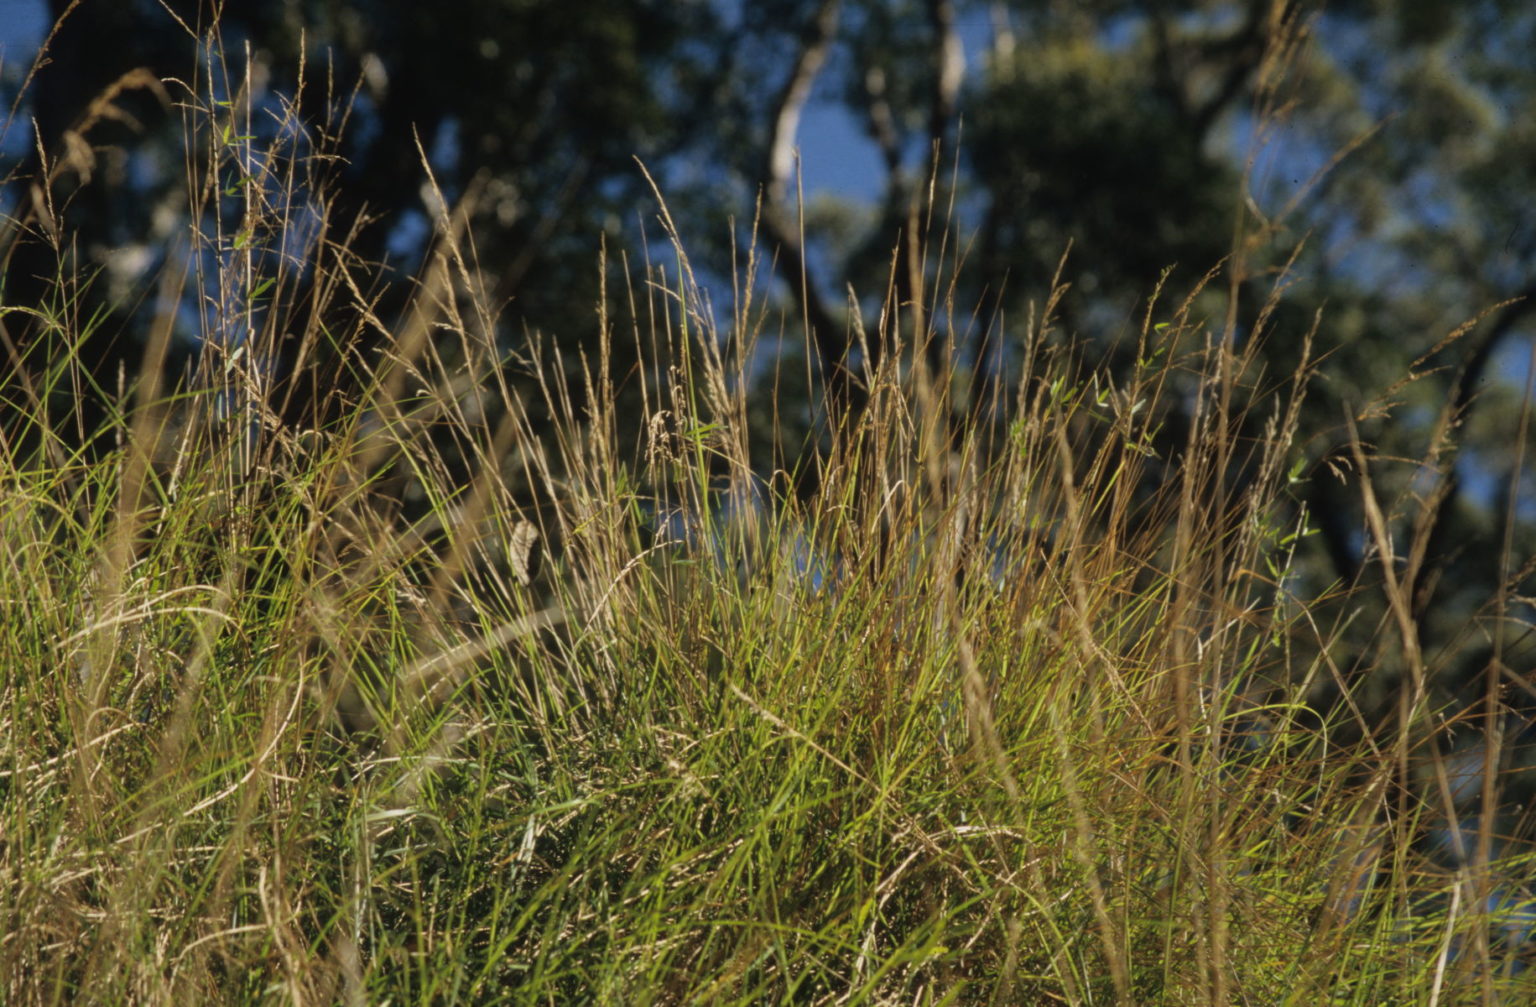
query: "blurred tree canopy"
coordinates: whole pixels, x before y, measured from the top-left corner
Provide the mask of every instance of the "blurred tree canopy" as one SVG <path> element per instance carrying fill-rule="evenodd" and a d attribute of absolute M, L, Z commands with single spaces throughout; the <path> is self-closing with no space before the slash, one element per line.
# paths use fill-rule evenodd
<path fill-rule="evenodd" d="M 422 153 L 448 202 L 476 193 L 470 228 L 508 349 L 539 331 L 571 348 L 595 343 L 598 240 L 639 262 L 654 203 L 636 156 L 654 172 L 699 266 L 718 276 L 731 272 L 729 215 L 742 242 L 761 207 L 760 240 L 777 261 L 777 295 L 806 326 L 832 401 L 858 408 L 861 364 L 885 352 L 874 313 L 888 286 L 903 305 L 934 304 L 932 264 L 917 251 L 930 205 L 953 202 L 967 257 L 952 293 L 965 319 L 928 321 L 976 387 L 1009 391 L 1022 321 L 1043 304 L 1068 245 L 1058 331 L 1129 359 L 1148 299 L 1171 266 L 1167 300 L 1179 300 L 1222 263 L 1194 304 L 1216 340 L 1257 341 L 1271 384 L 1291 374 L 1316 317 L 1324 363 L 1312 389 L 1295 499 L 1319 531 L 1310 588 L 1374 578 L 1350 443 L 1357 428 L 1399 534 L 1427 527 L 1430 569 L 1413 598 L 1425 650 L 1446 668 L 1485 661 L 1506 526 L 1517 566 L 1536 549 L 1525 459 L 1514 456 L 1536 275 L 1536 7 L 1513 0 L 1352 0 L 1324 5 L 1266 0 L 763 0 L 749 3 L 661 0 L 243 0 L 48 0 L 55 30 L 33 75 L 7 58 L 4 101 L 16 107 L 3 177 L 5 305 L 41 305 L 64 264 L 102 271 L 72 310 L 105 312 L 93 353 L 104 381 L 138 350 L 129 312 L 167 265 L 186 179 L 178 109 L 218 51 L 233 71 L 247 65 L 258 108 L 290 101 L 313 130 L 309 149 L 336 157 L 328 224 L 360 258 L 401 279 L 417 272 L 433 226 Z M 883 169 L 867 201 L 798 203 L 795 152 L 809 108 L 837 106 L 861 126 Z M 0 319 L 11 357 L 24 353 L 32 315 Z M 404 308 L 402 283 L 374 304 L 386 322 Z M 1459 427 L 1461 449 L 1436 448 L 1443 424 Z M 1354 646 L 1374 647 L 1382 626 L 1361 623 Z M 1277 313 L 1260 314 L 1275 284 L 1288 288 Z M 1517 597 L 1530 585 L 1525 572 L 1505 587 Z M 244 84 L 213 80 L 229 98 Z"/>

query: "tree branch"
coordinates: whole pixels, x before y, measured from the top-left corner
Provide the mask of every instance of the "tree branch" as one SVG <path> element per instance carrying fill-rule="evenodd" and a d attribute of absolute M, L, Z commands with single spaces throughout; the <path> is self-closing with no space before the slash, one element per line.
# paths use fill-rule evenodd
<path fill-rule="evenodd" d="M 964 49 L 955 24 L 955 10 L 953 0 L 928 0 L 927 11 L 934 42 L 932 53 L 934 76 L 930 107 L 929 131 L 930 147 L 935 151 L 941 148 L 954 118 L 959 92 L 963 82 L 965 66 Z"/>
<path fill-rule="evenodd" d="M 1240 94 L 1262 59 L 1266 47 L 1269 3 L 1265 0 L 1250 0 L 1243 24 L 1230 35 L 1208 49 L 1206 56 L 1211 57 L 1225 55 L 1230 61 L 1213 94 L 1193 111 L 1193 123 L 1196 137 L 1204 138 L 1222 112 Z"/>
<path fill-rule="evenodd" d="M 825 62 L 835 35 L 839 19 L 840 0 L 824 0 L 815 16 L 801 33 L 801 46 L 777 103 L 768 148 L 768 161 L 766 178 L 769 207 L 783 207 L 788 195 L 788 186 L 794 167 L 795 145 L 800 119 L 816 79 Z"/>
<path fill-rule="evenodd" d="M 810 279 L 802 237 L 788 209 L 789 184 L 794 171 L 795 142 L 802 113 L 834 41 L 839 21 L 840 0 L 824 0 L 801 34 L 800 48 L 774 110 L 764 175 L 764 225 L 784 256 L 787 279 L 801 306 L 804 318 L 824 368 L 829 406 L 835 411 L 861 405 L 864 397 L 847 361 L 848 343 L 847 333 Z"/>

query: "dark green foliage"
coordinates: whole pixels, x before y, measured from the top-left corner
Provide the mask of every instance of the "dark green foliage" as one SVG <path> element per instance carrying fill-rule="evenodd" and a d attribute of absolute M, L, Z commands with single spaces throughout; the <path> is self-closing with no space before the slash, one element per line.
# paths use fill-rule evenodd
<path fill-rule="evenodd" d="M 1042 296 L 1069 245 L 1072 249 L 1067 274 L 1080 293 L 1072 299 L 1074 320 L 1092 303 L 1112 301 L 1110 291 L 1148 291 L 1167 267 L 1178 265 L 1186 283 L 1217 263 L 1229 251 L 1239 194 L 1236 171 L 1206 150 L 1208 139 L 1162 95 L 1144 85 L 1150 75 L 1145 52 L 1111 51 L 1083 43 L 1056 46 L 1031 46 L 1016 53 L 1009 72 L 994 72 L 976 94 L 967 152 L 976 183 L 988 200 L 983 223 L 987 277 L 994 282 L 1006 277 L 1017 298 Z"/>

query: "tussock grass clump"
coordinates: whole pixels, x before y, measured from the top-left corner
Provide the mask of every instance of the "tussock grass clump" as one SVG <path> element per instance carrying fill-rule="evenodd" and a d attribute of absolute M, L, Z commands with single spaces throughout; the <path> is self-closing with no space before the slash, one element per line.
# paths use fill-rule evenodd
<path fill-rule="evenodd" d="M 1475 905 L 1476 879 L 1435 869 L 1415 843 L 1425 812 L 1403 813 L 1401 765 L 1428 738 L 1422 686 L 1387 739 L 1355 729 L 1328 652 L 1291 569 L 1307 521 L 1286 495 L 1311 364 L 1277 377 L 1256 362 L 1263 323 L 1239 347 L 1199 314 L 1200 291 L 1155 297 L 1115 367 L 1052 326 L 1052 305 L 1007 338 L 1015 371 L 1008 383 L 974 383 L 934 341 L 966 324 L 946 299 L 955 236 L 932 235 L 928 293 L 886 308 L 879 367 L 860 374 L 861 402 L 819 405 L 803 440 L 784 434 L 794 413 L 756 339 L 778 316 L 757 302 L 759 261 L 749 258 L 723 326 L 674 238 L 672 266 L 641 266 L 598 307 L 593 355 L 538 340 L 507 353 L 464 232 L 475 194 L 437 215 L 434 253 L 401 321 L 374 317 L 367 265 L 349 259 L 299 127 L 222 129 L 240 105 L 188 100 L 190 192 L 238 170 L 239 219 L 193 197 L 194 244 L 166 268 L 143 372 L 117 389 L 90 385 L 63 252 L 55 308 L 5 304 L 36 336 L 5 376 L 0 498 L 0 969 L 7 1001 L 398 1003 L 1452 1003 L 1484 988 L 1518 999 L 1526 983 L 1507 939 L 1521 907 Z M 164 365 L 180 344 L 195 362 L 180 378 Z"/>

